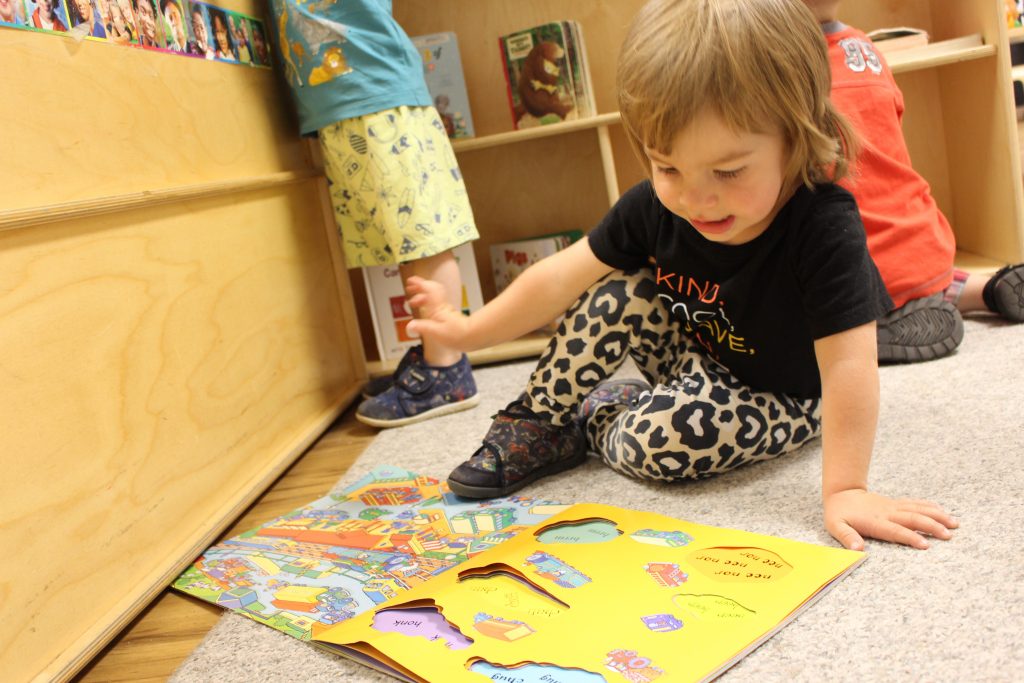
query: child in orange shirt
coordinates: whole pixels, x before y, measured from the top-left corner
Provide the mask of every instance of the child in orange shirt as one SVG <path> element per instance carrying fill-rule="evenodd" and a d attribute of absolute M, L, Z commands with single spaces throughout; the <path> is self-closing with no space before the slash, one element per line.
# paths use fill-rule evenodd
<path fill-rule="evenodd" d="M 947 355 L 959 345 L 963 335 L 962 312 L 990 311 L 1014 322 L 1024 321 L 1024 265 L 1006 266 L 990 278 L 954 269 L 955 238 L 947 220 L 937 206 L 927 182 L 912 167 L 901 126 L 904 104 L 902 95 L 884 58 L 865 34 L 836 20 L 840 0 L 803 0 L 822 25 L 828 46 L 832 77 L 831 98 L 838 110 L 848 118 L 861 139 L 862 146 L 855 163 L 855 171 L 842 183 L 856 198 L 866 230 L 869 248 L 896 308 L 878 322 L 878 353 L 881 362 L 912 362 L 929 360 Z"/>

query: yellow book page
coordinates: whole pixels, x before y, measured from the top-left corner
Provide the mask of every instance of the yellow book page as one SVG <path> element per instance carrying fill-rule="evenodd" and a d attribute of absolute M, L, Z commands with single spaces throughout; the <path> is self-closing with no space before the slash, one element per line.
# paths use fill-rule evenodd
<path fill-rule="evenodd" d="M 721 672 L 791 619 L 800 608 L 865 558 L 863 553 L 710 526 L 605 505 L 578 504 L 485 553 L 365 613 L 314 635 L 313 640 L 331 646 L 351 647 L 402 667 L 411 680 L 456 682 L 489 680 L 560 681 L 567 683 L 705 680 Z"/>

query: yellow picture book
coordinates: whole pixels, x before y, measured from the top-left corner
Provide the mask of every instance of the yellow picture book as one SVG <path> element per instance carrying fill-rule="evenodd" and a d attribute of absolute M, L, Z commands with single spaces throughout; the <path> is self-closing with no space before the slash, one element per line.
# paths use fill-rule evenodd
<path fill-rule="evenodd" d="M 713 678 L 758 646 L 864 559 L 863 553 L 710 526 L 600 504 L 578 504 L 392 599 L 337 625 L 314 627 L 311 640 L 322 647 L 353 658 L 403 680 L 452 683 L 484 680 L 559 683 L 698 681 Z"/>

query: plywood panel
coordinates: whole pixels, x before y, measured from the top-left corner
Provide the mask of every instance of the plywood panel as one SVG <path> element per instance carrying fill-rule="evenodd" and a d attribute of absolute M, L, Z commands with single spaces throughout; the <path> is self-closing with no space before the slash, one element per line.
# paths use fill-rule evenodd
<path fill-rule="evenodd" d="M 5 618 L 0 624 L 0 662 L 10 680 L 64 676 L 101 644 L 324 429 L 353 395 L 361 368 L 353 367 L 316 180 L 247 194 L 232 195 L 0 233 L 0 430 L 5 442 L 0 454 L 0 545 L 4 550 L 0 582 Z"/>
<path fill-rule="evenodd" d="M 0 119 L 5 125 L 0 145 L 0 204 L 6 210 L 143 191 L 305 168 L 306 162 L 285 93 L 272 70 L 200 60 L 138 49 L 22 31 L 3 30 L 0 48 L 6 96 L 0 99 Z"/>

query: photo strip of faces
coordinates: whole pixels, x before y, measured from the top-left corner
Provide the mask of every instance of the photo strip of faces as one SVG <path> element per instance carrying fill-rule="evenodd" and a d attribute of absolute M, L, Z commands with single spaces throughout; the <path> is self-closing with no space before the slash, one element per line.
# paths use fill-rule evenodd
<path fill-rule="evenodd" d="M 86 39 L 226 62 L 267 68 L 271 66 L 270 48 L 263 21 L 206 3 L 186 0 L 0 0 L 0 28 L 16 28 L 41 32 L 82 36 Z"/>

